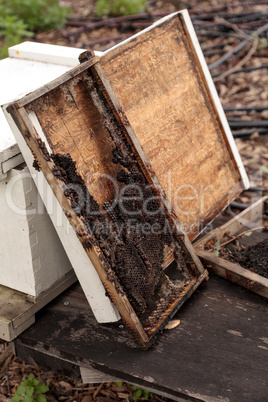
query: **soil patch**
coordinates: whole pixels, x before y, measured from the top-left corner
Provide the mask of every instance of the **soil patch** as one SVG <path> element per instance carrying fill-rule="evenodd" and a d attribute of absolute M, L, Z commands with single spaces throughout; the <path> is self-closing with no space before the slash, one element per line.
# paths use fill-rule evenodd
<path fill-rule="evenodd" d="M 253 271 L 258 274 L 268 279 L 268 239 L 267 239 L 255 245 L 250 246 L 243 250 L 239 250 L 233 253 L 236 259 L 240 261 L 240 265 L 243 267 Z"/>

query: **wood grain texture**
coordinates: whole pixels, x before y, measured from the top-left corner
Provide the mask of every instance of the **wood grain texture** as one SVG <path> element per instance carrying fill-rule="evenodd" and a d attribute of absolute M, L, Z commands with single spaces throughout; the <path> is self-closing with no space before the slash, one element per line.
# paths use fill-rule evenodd
<path fill-rule="evenodd" d="M 265 278 L 253 272 L 248 269 L 243 268 L 237 263 L 233 263 L 222 258 L 216 256 L 203 250 L 196 249 L 196 253 L 203 262 L 205 264 L 211 267 L 213 272 L 220 276 L 244 287 L 247 289 L 267 298 L 268 298 L 268 279 Z"/>
<path fill-rule="evenodd" d="M 97 104 L 89 100 L 91 96 L 98 102 L 93 81 L 85 72 L 72 81 L 68 81 L 55 90 L 32 102 L 27 109 L 30 110 L 34 109 L 46 137 L 53 152 L 53 153 L 70 154 L 73 160 L 76 161 L 76 166 L 82 177 L 89 187 L 91 193 L 99 204 L 101 204 L 114 198 L 116 189 L 113 182 L 110 177 L 115 178 L 121 167 L 112 163 L 113 156 L 112 153 L 114 146 L 105 126 L 105 120 Z"/>
<path fill-rule="evenodd" d="M 7 286 L 0 285 L 0 338 L 7 341 L 11 341 L 23 332 L 27 328 L 35 322 L 35 314 L 43 307 L 74 283 L 77 279 L 73 271 L 71 271 L 56 281 L 52 285 L 37 296 L 32 296 L 26 293 L 20 292 Z"/>
<path fill-rule="evenodd" d="M 135 349 L 129 340 L 126 331 L 119 323 L 111 325 L 96 325 L 79 286 L 73 287 L 44 309 L 37 322 L 15 341 L 18 356 L 29 360 L 32 356 L 37 363 L 47 365 L 49 369 L 54 368 L 49 361 L 51 355 L 60 362 L 55 367 L 64 369 L 64 359 L 78 366 L 92 368 L 130 383 L 135 383 L 144 388 L 152 388 L 157 392 L 165 392 L 172 400 L 181 397 L 191 401 L 223 402 L 265 402 L 267 398 L 267 361 L 268 357 L 267 320 L 267 301 L 261 297 L 212 274 L 205 287 L 201 287 L 176 315 L 182 322 L 176 329 L 164 332 L 152 349 L 145 351 Z M 69 300 L 69 306 L 63 305 L 65 300 Z"/>
<path fill-rule="evenodd" d="M 220 226 L 216 228 L 206 235 L 194 243 L 194 247 L 197 254 L 203 263 L 210 268 L 211 271 L 222 277 L 265 297 L 268 297 L 268 279 L 248 269 L 242 267 L 237 260 L 236 264 L 225 259 L 214 255 L 210 252 L 206 251 L 209 244 L 212 241 L 210 248 L 218 241 L 220 245 L 225 243 L 230 237 L 234 237 L 243 232 L 258 227 L 262 227 L 263 223 L 262 219 L 262 215 L 265 210 L 265 204 L 268 198 L 264 196 L 239 214 Z M 252 232 L 250 237 L 240 237 L 240 241 L 244 248 L 258 243 L 267 240 L 267 233 L 264 231 L 259 232 L 255 231 Z"/>
<path fill-rule="evenodd" d="M 221 242 L 225 236 L 227 232 L 229 236 L 233 236 L 240 232 L 247 229 L 249 225 L 256 224 L 256 227 L 262 225 L 262 216 L 264 209 L 264 204 L 268 197 L 262 197 L 257 201 L 249 207 L 231 219 L 227 222 L 219 226 L 212 231 L 195 242 L 194 243 L 194 247 L 197 248 L 204 249 L 204 246 L 209 240 L 214 239 Z"/>
<path fill-rule="evenodd" d="M 191 238 L 195 237 L 195 232 L 201 223 L 215 217 L 220 208 L 227 205 L 230 199 L 241 190 L 237 168 L 229 151 L 225 136 L 212 105 L 208 91 L 204 84 L 201 68 L 193 53 L 179 16 L 176 15 L 167 22 L 106 53 L 100 60 L 101 65 L 134 131 L 154 169 L 175 211 Z"/>

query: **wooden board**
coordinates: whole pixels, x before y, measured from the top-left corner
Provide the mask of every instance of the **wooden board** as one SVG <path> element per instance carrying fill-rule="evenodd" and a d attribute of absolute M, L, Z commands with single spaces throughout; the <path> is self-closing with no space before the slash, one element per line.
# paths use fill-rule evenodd
<path fill-rule="evenodd" d="M 99 61 L 138 139 L 186 232 L 192 241 L 211 220 L 237 196 L 242 189 L 248 187 L 248 181 L 239 156 L 230 130 L 189 18 L 187 11 L 183 11 L 160 21 L 148 29 L 107 51 Z"/>
<path fill-rule="evenodd" d="M 172 330 L 165 330 L 152 349 L 146 351 L 138 350 L 128 338 L 127 332 L 120 322 L 115 324 L 97 325 L 87 306 L 87 302 L 79 285 L 68 289 L 56 300 L 44 308 L 35 324 L 15 340 L 16 353 L 21 358 L 55 371 L 66 374 L 71 377 L 76 375 L 79 368 L 94 369 L 111 376 L 167 396 L 173 400 L 179 400 L 215 402 L 250 402 L 254 401 L 265 402 L 267 398 L 268 325 L 267 314 L 267 300 L 255 294 L 233 284 L 213 274 L 205 287 L 201 286 L 174 317 L 180 319 L 180 325 Z M 69 305 L 64 305 L 67 300 Z"/>
<path fill-rule="evenodd" d="M 32 325 L 35 321 L 35 314 L 43 307 L 74 283 L 77 279 L 73 271 L 70 271 L 51 285 L 51 286 L 37 296 L 34 297 L 25 293 L 0 285 L 0 338 L 7 341 L 11 341 Z"/>
<path fill-rule="evenodd" d="M 203 268 L 168 201 L 155 174 L 138 141 L 96 57 L 92 58 L 48 85 L 16 102 L 8 108 L 35 157 L 35 167 L 41 169 L 64 211 L 67 218 L 93 264 L 107 291 L 138 344 L 144 348 L 151 345 L 157 333 L 184 302 L 207 276 L 207 271 Z M 175 264 L 165 270 L 165 258 L 169 251 L 173 252 Z"/>
<path fill-rule="evenodd" d="M 268 279 L 248 269 L 244 268 L 238 263 L 233 263 L 215 255 L 210 252 L 206 251 L 206 245 L 210 244 L 209 249 L 218 241 L 221 245 L 227 241 L 226 233 L 230 237 L 251 229 L 262 227 L 263 223 L 262 217 L 267 207 L 267 197 L 265 196 L 257 201 L 238 215 L 233 218 L 229 221 L 215 229 L 194 243 L 195 250 L 197 254 L 206 265 L 215 273 L 254 292 L 268 298 Z M 255 243 L 262 241 L 268 238 L 268 236 L 265 232 L 259 233 L 256 231 L 252 237 L 255 237 Z M 248 242 L 252 244 L 252 238 L 250 237 Z"/>
<path fill-rule="evenodd" d="M 24 162 L 23 158 L 20 152 L 18 145 L 17 145 L 10 129 L 8 125 L 3 112 L 0 107 L 0 122 L 1 126 L 0 149 L 0 182 L 7 177 L 7 172 L 19 164 Z"/>
<path fill-rule="evenodd" d="M 79 64 L 78 56 L 84 49 L 80 49 L 25 41 L 9 48 L 9 57 L 0 61 L 0 73 L 2 77 L 0 88 L 0 106 L 7 104 L 21 97 L 58 77 L 71 68 Z M 4 179 L 8 171 L 13 168 L 24 162 L 18 146 L 1 108 L 0 113 L 1 134 L 0 141 L 0 180 Z M 97 55 L 101 55 L 101 52 L 96 52 Z"/>

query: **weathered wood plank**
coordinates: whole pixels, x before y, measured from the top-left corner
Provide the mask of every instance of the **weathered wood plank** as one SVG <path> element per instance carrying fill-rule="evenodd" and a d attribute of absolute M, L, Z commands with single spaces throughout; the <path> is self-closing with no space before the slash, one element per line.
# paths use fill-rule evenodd
<path fill-rule="evenodd" d="M 241 267 L 239 264 L 235 264 L 231 262 L 207 252 L 196 248 L 196 253 L 202 261 L 210 266 L 213 272 L 222 277 L 240 285 L 264 297 L 268 297 L 268 279 L 265 278 L 247 269 Z"/>
<path fill-rule="evenodd" d="M 262 225 L 262 216 L 267 200 L 267 196 L 261 198 L 256 202 L 224 224 L 218 227 L 194 243 L 194 247 L 197 254 L 206 265 L 208 265 L 211 270 L 218 275 L 242 286 L 252 291 L 265 297 L 268 297 L 268 279 L 267 279 L 260 275 L 240 266 L 239 263 L 233 263 L 222 258 L 216 256 L 211 253 L 205 251 L 206 244 L 211 240 L 216 243 L 218 240 L 222 245 L 226 240 L 226 233 L 228 236 L 234 236 L 245 231 Z M 259 242 L 268 237 L 263 234 L 258 235 Z M 256 236 L 257 236 L 257 232 L 254 232 Z M 249 237 L 248 242 L 251 242 Z M 256 238 L 255 239 L 255 243 L 257 243 Z"/>
<path fill-rule="evenodd" d="M 66 274 L 47 289 L 38 295 L 34 297 L 10 288 L 0 285 L 0 338 L 5 340 L 10 341 L 19 335 L 26 329 L 35 322 L 35 314 L 45 305 L 55 298 L 67 288 L 73 284 L 77 279 L 73 271 Z"/>
<path fill-rule="evenodd" d="M 83 72 L 84 71 L 99 60 L 100 59 L 96 56 L 91 59 L 91 60 L 86 62 L 81 65 L 79 65 L 76 67 L 50 82 L 39 89 L 27 95 L 17 102 L 18 107 L 22 107 L 34 100 L 58 87 L 61 83 L 63 83 L 72 78 L 76 75 Z"/>
<path fill-rule="evenodd" d="M 220 226 L 216 228 L 211 232 L 204 236 L 194 243 L 194 248 L 203 248 L 207 241 L 213 238 L 217 240 L 221 241 L 226 233 L 231 236 L 235 235 L 237 233 L 249 225 L 253 224 L 257 220 L 261 220 L 263 209 L 264 202 L 267 197 L 263 197 L 265 198 L 261 198 L 249 207 L 237 215 L 235 215 L 232 219 Z"/>
<path fill-rule="evenodd" d="M 79 367 L 92 368 L 125 381 L 136 384 L 143 388 L 150 388 L 157 392 L 165 392 L 171 398 L 184 398 L 190 400 L 212 402 L 221 401 L 236 402 L 242 400 L 246 402 L 265 401 L 267 396 L 267 367 L 268 355 L 267 334 L 268 328 L 267 311 L 267 300 L 212 274 L 205 287 L 200 287 L 176 315 L 182 322 L 178 327 L 170 331 L 166 330 L 151 349 L 146 351 L 137 350 L 129 339 L 125 330 L 120 323 L 107 325 L 96 325 L 87 307 L 87 302 L 78 286 L 73 287 L 44 309 L 38 321 L 15 341 L 20 357 L 20 347 L 25 348 L 24 357 L 29 359 L 33 353 L 37 362 L 47 364 L 46 356 L 53 356 L 59 360 L 64 359 Z M 68 301 L 68 306 L 63 302 Z"/>

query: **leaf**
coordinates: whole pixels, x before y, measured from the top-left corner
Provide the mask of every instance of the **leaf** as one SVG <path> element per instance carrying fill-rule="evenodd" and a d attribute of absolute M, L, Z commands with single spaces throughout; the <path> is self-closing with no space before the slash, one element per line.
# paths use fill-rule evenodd
<path fill-rule="evenodd" d="M 216 250 L 220 251 L 221 250 L 220 241 L 217 241 L 215 244 L 215 246 Z"/>
<path fill-rule="evenodd" d="M 12 398 L 12 402 L 20 402 L 21 400 L 21 396 L 16 393 Z"/>
<path fill-rule="evenodd" d="M 214 255 L 218 257 L 220 253 L 221 248 L 220 241 L 217 241 L 215 244 L 215 250 L 211 253 Z"/>
<path fill-rule="evenodd" d="M 217 250 L 215 250 L 211 253 L 214 255 L 218 257 L 219 255 L 219 251 Z"/>
<path fill-rule="evenodd" d="M 147 399 L 151 399 L 153 396 L 152 392 L 145 390 L 143 390 L 143 396 Z"/>
<path fill-rule="evenodd" d="M 254 232 L 250 231 L 245 233 L 244 232 L 244 236 L 248 236 L 246 237 L 250 236 L 252 236 L 250 235 Z"/>
<path fill-rule="evenodd" d="M 25 402 L 33 402 L 34 401 L 32 396 L 27 396 L 27 394 L 23 400 Z"/>
<path fill-rule="evenodd" d="M 49 389 L 44 383 L 40 382 L 35 388 L 36 392 L 41 393 L 45 393 L 49 391 Z"/>
<path fill-rule="evenodd" d="M 27 388 L 25 384 L 24 383 L 23 381 L 18 387 L 16 393 L 16 394 L 21 395 L 25 393 Z"/>
<path fill-rule="evenodd" d="M 141 397 L 143 392 L 142 393 L 142 389 L 137 389 L 134 393 L 133 395 L 133 399 L 134 401 Z"/>
<path fill-rule="evenodd" d="M 116 382 L 114 383 L 118 386 L 117 387 L 121 388 L 123 384 L 123 382 Z"/>
<path fill-rule="evenodd" d="M 45 396 L 42 394 L 38 394 L 35 400 L 35 402 L 46 402 L 47 401 Z"/>
<path fill-rule="evenodd" d="M 32 386 L 28 386 L 26 392 L 26 396 L 28 397 L 32 397 L 34 393 L 34 387 Z"/>
<path fill-rule="evenodd" d="M 27 382 L 33 381 L 35 379 L 34 374 L 31 373 L 31 375 L 30 373 L 27 379 Z"/>
<path fill-rule="evenodd" d="M 180 320 L 171 320 L 165 327 L 165 329 L 170 330 L 175 328 L 180 324 Z"/>
<path fill-rule="evenodd" d="M 264 173 L 268 173 L 268 168 L 266 166 L 262 165 L 261 167 L 260 165 L 260 170 Z"/>
<path fill-rule="evenodd" d="M 38 386 L 38 384 L 42 381 L 37 380 L 39 379 L 34 379 L 33 381 L 33 385 L 34 387 Z"/>

